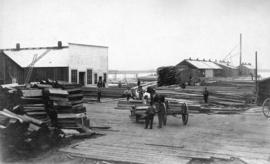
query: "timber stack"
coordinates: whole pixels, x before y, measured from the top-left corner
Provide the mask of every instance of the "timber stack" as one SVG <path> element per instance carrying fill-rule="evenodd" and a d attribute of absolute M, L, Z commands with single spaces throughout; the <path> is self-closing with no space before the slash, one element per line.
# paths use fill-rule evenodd
<path fill-rule="evenodd" d="M 23 89 L 19 90 L 21 93 L 20 103 L 23 111 L 24 112 L 29 116 L 34 118 L 37 119 L 41 120 L 45 122 L 49 122 L 50 120 L 49 116 L 47 113 L 45 103 L 46 102 L 43 98 L 43 92 L 41 89 L 37 89 L 32 88 L 28 89 Z"/>
<path fill-rule="evenodd" d="M 47 126 L 47 123 L 29 116 L 25 114 L 17 114 L 6 109 L 3 109 L 0 113 L 0 129 L 1 131 L 0 136 L 1 141 L 3 141 L 1 146 L 3 151 L 10 151 L 14 153 L 19 150 L 29 151 L 34 149 L 37 150 L 43 150 L 48 148 L 53 145 L 59 143 L 57 142 L 65 136 L 61 133 L 60 129 L 56 129 L 52 127 Z M 1 152 L 4 153 L 9 153 L 7 152 Z"/>
<path fill-rule="evenodd" d="M 117 88 L 110 87 L 108 88 L 101 88 L 101 96 L 105 98 L 119 98 L 123 97 L 123 94 L 126 89 L 126 88 L 122 87 L 124 88 Z M 97 88 L 93 87 L 83 87 L 82 90 L 82 92 L 84 96 L 86 99 L 89 98 L 96 98 L 97 96 Z"/>
<path fill-rule="evenodd" d="M 86 109 L 83 105 L 83 95 L 81 90 L 81 86 L 78 84 L 72 84 L 58 81 L 55 85 L 60 88 L 58 88 L 48 89 L 46 93 L 47 93 L 49 101 L 48 106 L 53 112 L 52 115 L 55 120 L 58 127 L 66 129 L 74 129 L 78 130 L 83 131 L 83 127 L 88 127 L 89 125 L 89 120 L 86 115 Z"/>
<path fill-rule="evenodd" d="M 157 88 L 157 92 L 166 96 L 166 97 L 178 99 L 188 100 L 194 102 L 194 104 L 204 104 L 203 101 L 203 97 L 202 93 L 204 88 L 207 87 L 207 88 L 210 93 L 209 100 L 209 104 L 222 106 L 226 106 L 243 107 L 254 103 L 256 98 L 254 93 L 255 89 L 254 84 L 250 83 L 246 83 L 243 86 L 241 82 L 237 83 L 237 82 L 229 84 L 229 82 L 222 82 L 216 83 L 217 82 L 210 84 L 208 84 L 205 86 L 187 86 L 184 90 L 180 87 L 175 85 L 169 87 L 165 86 Z"/>
<path fill-rule="evenodd" d="M 89 128 L 89 120 L 86 115 L 86 110 L 82 103 L 83 96 L 80 85 L 62 82 L 50 81 L 48 80 L 27 87 L 23 85 L 14 84 L 2 85 L 0 88 L 1 105 L 0 112 L 0 137 L 3 148 L 0 150 L 9 149 L 10 146 L 16 150 L 23 150 L 26 148 L 30 150 L 35 149 L 45 149 L 57 143 L 61 139 L 68 136 L 64 133 L 66 129 L 74 130 L 88 136 L 93 134 Z M 70 137 L 76 137 L 75 135 Z M 79 136 L 76 132 L 77 137 Z"/>

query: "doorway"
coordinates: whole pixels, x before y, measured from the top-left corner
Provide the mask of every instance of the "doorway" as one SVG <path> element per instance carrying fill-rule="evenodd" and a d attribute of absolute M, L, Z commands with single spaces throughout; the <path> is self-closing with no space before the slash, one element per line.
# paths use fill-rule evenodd
<path fill-rule="evenodd" d="M 85 84 L 85 72 L 79 72 L 79 85 L 80 83 L 83 87 Z"/>

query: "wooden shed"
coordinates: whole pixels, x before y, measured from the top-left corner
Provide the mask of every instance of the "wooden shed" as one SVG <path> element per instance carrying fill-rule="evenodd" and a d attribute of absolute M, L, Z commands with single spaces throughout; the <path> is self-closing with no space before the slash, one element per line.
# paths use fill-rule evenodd
<path fill-rule="evenodd" d="M 204 60 L 200 60 L 196 59 L 195 60 L 191 59 L 186 59 L 180 62 L 180 63 L 176 65 L 176 69 L 179 70 L 190 70 L 192 72 L 196 71 L 200 72 L 199 76 L 202 77 L 211 78 L 217 76 L 222 69 L 222 68 L 215 63 L 211 61 Z"/>

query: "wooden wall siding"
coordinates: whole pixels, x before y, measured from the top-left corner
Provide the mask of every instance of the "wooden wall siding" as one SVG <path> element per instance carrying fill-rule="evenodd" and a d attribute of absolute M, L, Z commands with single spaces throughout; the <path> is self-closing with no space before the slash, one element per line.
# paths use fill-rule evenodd
<path fill-rule="evenodd" d="M 49 79 L 55 80 L 68 81 L 68 67 L 37 67 L 39 68 L 34 68 L 31 76 L 30 81 L 37 81 Z M 26 77 L 28 70 L 28 68 L 25 68 L 25 77 Z"/>
<path fill-rule="evenodd" d="M 16 63 L 11 59 L 4 54 L 5 53 L 0 53 L 0 84 L 5 84 L 12 83 L 12 77 L 15 78 L 16 78 L 16 82 L 20 84 L 24 83 L 24 77 L 23 68 L 22 68 Z"/>

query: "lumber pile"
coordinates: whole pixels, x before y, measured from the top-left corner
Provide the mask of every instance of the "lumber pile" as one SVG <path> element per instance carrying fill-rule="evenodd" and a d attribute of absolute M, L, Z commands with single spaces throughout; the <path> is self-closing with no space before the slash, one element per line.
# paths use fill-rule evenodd
<path fill-rule="evenodd" d="M 220 84 L 216 86 L 212 84 L 207 86 L 208 90 L 210 93 L 209 99 L 209 103 L 213 105 L 230 106 L 242 107 L 247 105 L 253 103 L 255 99 L 254 89 L 254 85 L 253 84 L 249 84 L 243 85 L 238 83 L 230 84 L 230 86 L 225 83 L 224 87 Z M 203 104 L 203 97 L 202 93 L 205 86 L 188 86 L 184 89 L 183 89 L 179 87 L 175 86 L 173 87 L 160 87 L 156 89 L 158 93 L 170 98 L 188 100 L 192 102 L 194 103 L 192 104 Z"/>
<path fill-rule="evenodd" d="M 176 73 L 176 67 L 174 66 L 168 66 L 166 67 L 160 67 L 157 69 L 158 83 L 157 81 L 158 86 L 161 86 L 172 85 L 176 83 L 175 75 Z"/>
<path fill-rule="evenodd" d="M 25 114 L 34 118 L 37 119 L 47 122 L 49 122 L 50 121 L 49 116 L 46 110 L 45 102 L 43 98 L 43 94 L 41 89 L 35 89 L 29 88 L 31 89 L 24 89 L 18 90 L 21 92 L 20 103 L 22 110 Z"/>
<path fill-rule="evenodd" d="M 145 104 L 143 104 L 142 100 L 132 100 L 132 99 L 129 101 L 123 100 L 119 100 L 117 104 L 117 108 L 116 106 L 115 109 L 123 110 L 128 109 L 129 111 L 132 107 L 139 106 L 145 106 Z"/>
<path fill-rule="evenodd" d="M 89 125 L 89 120 L 86 115 L 86 109 L 83 105 L 83 96 L 82 92 L 81 87 L 79 84 L 75 84 L 59 81 L 58 81 L 53 85 L 57 87 L 58 88 L 47 88 L 45 91 L 46 95 L 46 99 L 48 99 L 48 108 L 52 119 L 57 126 L 57 127 L 65 129 L 76 129 L 80 131 L 84 131 L 82 127 L 88 127 Z"/>
<path fill-rule="evenodd" d="M 75 130 L 81 134 L 75 134 L 71 136 L 83 138 L 94 134 L 89 128 L 89 120 L 86 114 L 86 109 L 83 105 L 83 95 L 80 85 L 57 81 L 45 81 L 27 87 L 16 84 L 8 85 L 1 85 L 0 90 L 1 105 L 0 112 L 0 135 L 1 143 L 4 143 L 4 149 L 9 149 L 9 147 L 15 148 L 17 150 L 27 148 L 36 150 L 36 148 L 45 149 L 58 142 L 58 140 L 68 136 L 64 133 L 66 129 Z"/>
<path fill-rule="evenodd" d="M 104 98 L 119 98 L 123 97 L 123 94 L 126 89 L 126 87 L 124 88 L 111 87 L 107 88 L 101 88 L 101 97 Z M 95 87 L 83 87 L 82 90 L 82 92 L 84 96 L 86 99 L 89 98 L 97 98 L 97 88 Z"/>
<path fill-rule="evenodd" d="M 6 151 L 6 147 L 7 148 L 11 148 L 13 153 L 18 150 L 43 150 L 48 148 L 53 145 L 58 143 L 58 141 L 64 136 L 59 129 L 49 128 L 46 123 L 40 120 L 34 118 L 27 115 L 22 115 L 16 114 L 4 108 L 0 113 L 0 137 L 2 145 L 1 145 L 4 149 L 0 149 Z"/>

